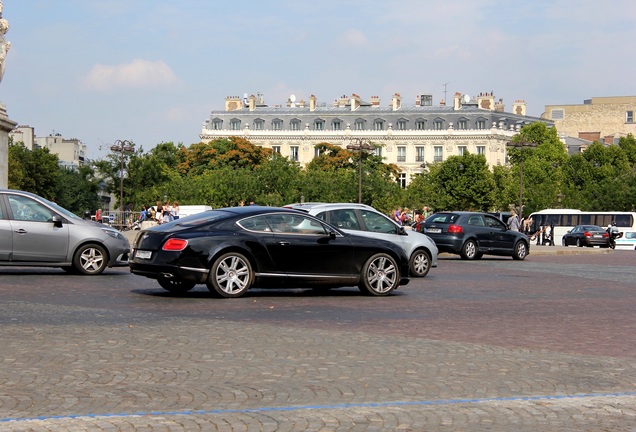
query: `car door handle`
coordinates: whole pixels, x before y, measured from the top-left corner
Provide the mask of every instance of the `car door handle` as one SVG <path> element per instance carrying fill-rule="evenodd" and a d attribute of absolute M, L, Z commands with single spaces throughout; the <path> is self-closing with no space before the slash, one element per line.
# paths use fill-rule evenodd
<path fill-rule="evenodd" d="M 290 245 L 290 242 L 284 241 L 280 241 L 276 243 L 280 244 L 278 245 L 285 246 Z"/>
<path fill-rule="evenodd" d="M 28 231 L 22 228 L 21 228 L 17 230 L 14 230 L 15 233 L 22 234 L 26 234 L 27 232 Z"/>

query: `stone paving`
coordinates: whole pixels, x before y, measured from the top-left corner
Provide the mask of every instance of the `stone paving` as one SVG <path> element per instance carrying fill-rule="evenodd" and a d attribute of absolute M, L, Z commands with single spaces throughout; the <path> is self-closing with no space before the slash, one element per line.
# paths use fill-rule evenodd
<path fill-rule="evenodd" d="M 333 323 L 305 325 L 297 319 L 269 321 L 247 316 L 240 320 L 219 317 L 218 310 L 244 307 L 264 300 L 259 298 L 218 301 L 194 295 L 169 303 L 191 305 L 193 311 L 206 306 L 218 312 L 193 318 L 159 316 L 138 305 L 113 310 L 99 304 L 89 307 L 57 304 L 53 301 L 6 300 L 0 304 L 0 431 L 483 431 L 636 431 L 636 357 L 632 337 L 624 351 L 615 340 L 600 349 L 569 343 L 567 334 L 542 348 L 527 343 L 524 348 L 516 347 L 513 339 L 497 339 L 492 333 L 476 334 L 473 342 L 459 341 L 448 323 L 438 327 L 437 333 L 391 327 L 387 318 L 375 322 L 373 313 L 356 330 Z M 452 290 L 464 280 L 463 272 L 470 272 L 476 292 L 482 284 L 496 284 L 500 276 L 513 277 L 541 270 L 561 285 L 572 277 L 585 302 L 600 279 L 593 265 L 585 262 L 553 262 L 548 259 L 519 264 L 511 260 L 487 261 L 478 265 L 461 261 L 442 261 L 439 277 L 446 281 L 445 289 Z M 460 315 L 475 299 L 464 293 L 454 307 L 436 298 L 444 293 L 431 289 L 430 299 L 440 315 L 454 313 L 463 333 L 469 332 L 471 314 Z M 633 270 L 627 264 L 605 267 L 620 290 L 606 294 L 623 302 L 636 287 Z M 382 299 L 336 298 L 289 298 L 272 298 L 272 303 L 306 306 L 309 302 L 352 302 L 359 306 L 389 304 Z M 404 294 L 392 297 L 396 313 L 410 314 L 405 306 L 416 299 L 417 284 Z M 619 335 L 634 335 L 632 322 L 611 322 Z M 527 322 L 534 328 L 556 317 L 551 313 Z M 56 275 L 47 280 L 71 286 L 78 280 Z M 505 297 L 492 304 L 508 306 L 514 303 Z M 123 274 L 128 283 L 147 280 Z M 161 296 L 143 301 L 144 305 L 160 302 Z M 582 335 L 594 324 L 581 322 Z M 536 298 L 550 293 L 527 291 Z M 473 325 L 481 325 L 479 317 L 472 317 Z M 512 332 L 521 338 L 525 337 L 518 328 Z M 395 319 L 392 325 L 404 325 L 405 321 Z M 515 295 L 527 295 L 524 287 Z M 434 315 L 427 325 L 434 325 Z"/>

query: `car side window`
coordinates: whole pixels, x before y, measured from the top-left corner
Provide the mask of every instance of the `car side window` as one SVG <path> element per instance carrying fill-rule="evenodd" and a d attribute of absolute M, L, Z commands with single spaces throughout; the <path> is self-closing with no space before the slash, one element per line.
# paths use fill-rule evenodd
<path fill-rule="evenodd" d="M 238 221 L 238 225 L 247 230 L 261 232 L 271 232 L 271 229 L 266 220 L 264 216 L 257 216 L 248 218 Z"/>
<path fill-rule="evenodd" d="M 491 228 L 501 229 L 505 229 L 506 228 L 504 224 L 498 219 L 493 217 L 487 216 L 484 217 L 487 226 Z"/>
<path fill-rule="evenodd" d="M 318 221 L 303 215 L 289 214 L 272 214 L 264 216 L 273 233 L 296 234 L 304 234 L 323 235 L 327 234 L 325 227 Z"/>
<path fill-rule="evenodd" d="M 468 225 L 477 226 L 485 226 L 483 219 L 481 215 L 471 215 L 468 220 Z"/>
<path fill-rule="evenodd" d="M 13 215 L 13 219 L 23 221 L 36 221 L 45 222 L 51 220 L 53 214 L 49 209 L 35 201 L 27 197 L 19 196 L 8 196 L 10 208 Z"/>
<path fill-rule="evenodd" d="M 360 210 L 361 215 L 367 230 L 367 231 L 383 233 L 396 234 L 397 232 L 397 228 L 395 224 L 387 217 L 372 211 L 364 210 Z"/>
<path fill-rule="evenodd" d="M 333 225 L 339 228 L 345 229 L 356 230 L 361 230 L 361 229 L 355 214 L 355 211 L 351 209 L 340 209 L 338 210 L 333 210 L 329 212 L 329 222 Z"/>

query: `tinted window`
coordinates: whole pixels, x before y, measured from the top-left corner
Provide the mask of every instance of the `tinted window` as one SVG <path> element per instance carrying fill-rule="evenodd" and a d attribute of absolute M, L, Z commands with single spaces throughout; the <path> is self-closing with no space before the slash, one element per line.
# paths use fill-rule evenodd
<path fill-rule="evenodd" d="M 469 225 L 478 226 L 485 226 L 485 224 L 482 216 L 480 215 L 470 215 L 468 218 L 467 224 Z"/>
<path fill-rule="evenodd" d="M 486 225 L 487 226 L 491 228 L 503 229 L 506 228 L 504 224 L 498 219 L 493 217 L 487 216 L 484 217 L 484 218 Z"/>
<path fill-rule="evenodd" d="M 360 226 L 356 217 L 355 210 L 351 209 L 341 209 L 329 211 L 329 222 L 333 225 L 343 229 L 357 230 L 361 230 Z"/>
<path fill-rule="evenodd" d="M 444 213 L 442 214 L 434 214 L 428 217 L 425 221 L 426 224 L 434 223 L 451 224 L 456 222 L 459 216 L 460 215 L 449 213 Z"/>

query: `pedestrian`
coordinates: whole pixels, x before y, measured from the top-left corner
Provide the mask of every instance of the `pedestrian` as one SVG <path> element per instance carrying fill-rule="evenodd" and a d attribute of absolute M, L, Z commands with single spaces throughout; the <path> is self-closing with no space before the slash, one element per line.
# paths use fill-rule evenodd
<path fill-rule="evenodd" d="M 100 208 L 96 210 L 95 217 L 95 221 L 101 223 L 102 223 L 102 209 Z"/>
<path fill-rule="evenodd" d="M 175 202 L 173 202 L 171 211 L 172 219 L 175 220 L 179 219 L 179 204 L 176 200 Z"/>
<path fill-rule="evenodd" d="M 155 219 L 160 225 L 163 221 L 163 207 L 160 201 L 157 201 L 156 205 L 155 214 Z"/>
<path fill-rule="evenodd" d="M 401 225 L 403 223 L 401 222 L 402 208 L 400 207 L 398 207 L 396 211 L 394 213 L 394 220 Z"/>
<path fill-rule="evenodd" d="M 514 231 L 519 231 L 520 229 L 520 225 L 519 220 L 517 216 L 516 212 L 513 208 L 511 211 L 511 216 L 508 218 L 507 223 L 508 228 Z"/>

